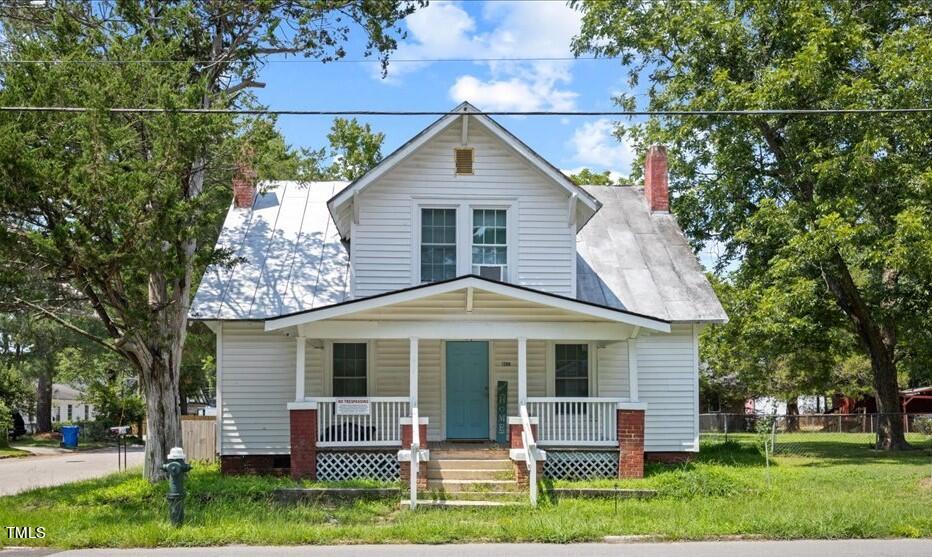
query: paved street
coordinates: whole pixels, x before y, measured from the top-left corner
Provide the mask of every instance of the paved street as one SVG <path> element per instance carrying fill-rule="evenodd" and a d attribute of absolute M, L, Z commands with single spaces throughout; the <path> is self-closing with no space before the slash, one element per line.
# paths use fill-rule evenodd
<path fill-rule="evenodd" d="M 744 541 L 672 543 L 579 544 L 565 545 L 519 544 L 478 544 L 433 546 L 425 545 L 261 547 L 231 546 L 208 548 L 122 549 L 80 550 L 53 553 L 58 557 L 271 557 L 528 557 L 784 557 L 927 557 L 932 554 L 932 540 L 860 540 Z M 0 551 L 1 557 L 28 556 L 32 557 L 49 554 L 24 550 Z"/>
<path fill-rule="evenodd" d="M 9 495 L 33 488 L 62 484 L 101 476 L 117 471 L 117 457 L 115 448 L 111 448 L 85 452 L 61 452 L 53 449 L 35 450 L 44 454 L 32 457 L 4 459 L 0 460 L 0 496 Z M 127 457 L 127 462 L 130 467 L 143 465 L 143 447 L 130 447 Z"/>

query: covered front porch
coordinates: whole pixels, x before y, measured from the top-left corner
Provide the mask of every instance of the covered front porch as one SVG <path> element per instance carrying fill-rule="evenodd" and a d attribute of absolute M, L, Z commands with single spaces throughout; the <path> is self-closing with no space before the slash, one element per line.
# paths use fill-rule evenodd
<path fill-rule="evenodd" d="M 409 460 L 430 459 L 425 447 L 441 442 L 494 441 L 510 449 L 510 455 L 530 477 L 537 472 L 537 463 L 546 459 L 546 450 L 619 450 L 618 473 L 629 477 L 642 474 L 645 405 L 638 401 L 637 337 L 644 331 L 667 332 L 670 325 L 663 321 L 472 277 L 267 321 L 265 330 L 281 330 L 295 338 L 295 398 L 288 406 L 291 417 L 292 475 L 315 477 L 318 452 L 346 450 L 395 450 L 402 461 L 402 474 L 411 477 Z"/>

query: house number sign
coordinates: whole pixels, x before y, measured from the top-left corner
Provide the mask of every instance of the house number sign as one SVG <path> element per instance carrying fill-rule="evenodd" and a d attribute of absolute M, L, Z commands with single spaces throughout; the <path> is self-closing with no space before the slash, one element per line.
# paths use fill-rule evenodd
<path fill-rule="evenodd" d="M 341 398 L 336 400 L 335 407 L 336 415 L 370 415 L 370 403 L 368 398 Z"/>

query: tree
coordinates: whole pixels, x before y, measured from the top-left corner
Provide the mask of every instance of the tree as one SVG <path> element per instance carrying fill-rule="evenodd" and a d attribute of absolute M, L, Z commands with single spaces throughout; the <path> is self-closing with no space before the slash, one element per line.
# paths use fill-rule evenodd
<path fill-rule="evenodd" d="M 713 239 L 725 248 L 719 268 L 737 260 L 743 274 L 780 286 L 811 288 L 831 300 L 870 361 L 879 412 L 899 412 L 897 366 L 910 355 L 902 350 L 901 339 L 929 339 L 927 309 L 932 295 L 932 156 L 932 114 L 818 115 L 765 114 L 741 117 L 673 116 L 626 129 L 641 146 L 654 141 L 671 145 L 672 207 L 696 248 Z M 582 30 L 574 40 L 574 52 L 619 57 L 629 66 L 632 83 L 645 76 L 650 80 L 650 110 L 719 110 L 789 108 L 848 108 L 929 106 L 932 99 L 932 27 L 925 2 L 852 2 L 824 1 L 775 3 L 768 0 L 689 2 L 573 2 L 583 14 Z M 888 413 L 880 422 L 878 447 L 889 449 L 906 448 L 901 421 Z M 634 107 L 633 97 L 615 99 L 624 107 Z"/>
<path fill-rule="evenodd" d="M 2 105 L 83 106 L 93 110 L 81 113 L 4 113 L 0 119 L 0 259 L 10 275 L 27 268 L 40 269 L 46 280 L 83 299 L 107 332 L 100 336 L 81 328 L 42 299 L 18 299 L 16 303 L 42 313 L 125 358 L 137 372 L 145 394 L 148 429 L 144 474 L 151 482 L 162 478 L 161 465 L 171 447 L 180 445 L 179 376 L 192 285 L 196 270 L 227 255 L 212 250 L 217 220 L 228 203 L 231 168 L 242 143 L 236 135 L 237 121 L 227 114 L 182 115 L 175 108 L 237 108 L 250 101 L 244 91 L 263 85 L 256 79 L 263 61 L 272 54 L 302 54 L 326 61 L 341 58 L 350 33 L 358 28 L 366 34 L 365 54 L 377 50 L 384 67 L 400 33 L 396 23 L 423 3 L 410 0 L 287 0 L 255 2 L 244 0 L 192 1 L 108 0 L 97 2 L 56 2 L 48 8 L 10 4 L 0 8 L 7 56 L 21 60 L 69 60 L 65 63 L 45 62 L 1 65 Z M 108 110 L 115 106 L 168 108 L 166 113 L 119 113 Z"/>
<path fill-rule="evenodd" d="M 330 143 L 330 156 L 332 161 L 326 175 L 332 179 L 354 180 L 360 177 L 382 159 L 381 146 L 384 140 L 384 133 L 373 133 L 369 124 L 362 125 L 354 118 L 349 120 L 342 118 L 335 118 L 332 124 L 331 130 L 327 137 Z"/>
<path fill-rule="evenodd" d="M 584 168 L 574 174 L 569 175 L 569 178 L 578 185 L 602 185 L 607 186 L 615 184 L 610 175 L 610 171 L 604 171 L 601 173 L 595 173 L 588 168 Z"/>

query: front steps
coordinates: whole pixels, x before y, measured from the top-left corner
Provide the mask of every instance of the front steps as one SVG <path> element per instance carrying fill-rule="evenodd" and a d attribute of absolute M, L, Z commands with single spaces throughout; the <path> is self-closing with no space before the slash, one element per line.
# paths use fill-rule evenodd
<path fill-rule="evenodd" d="M 419 505 L 443 507 L 464 506 L 476 507 L 520 504 L 528 498 L 526 492 L 518 489 L 515 479 L 514 466 L 510 459 L 508 450 L 495 446 L 483 446 L 477 447 L 463 446 L 463 447 L 430 448 L 430 459 L 427 463 L 427 490 L 419 492 Z M 409 501 L 403 501 L 402 506 L 408 505 Z"/>

